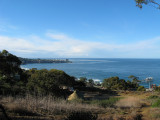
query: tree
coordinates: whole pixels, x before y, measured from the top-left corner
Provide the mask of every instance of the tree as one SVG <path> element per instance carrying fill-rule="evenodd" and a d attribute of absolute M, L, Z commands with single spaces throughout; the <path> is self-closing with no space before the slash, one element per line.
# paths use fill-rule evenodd
<path fill-rule="evenodd" d="M 134 89 L 138 87 L 138 84 L 132 83 L 134 82 L 127 81 L 127 82 L 123 79 L 119 79 L 119 77 L 109 77 L 111 78 L 104 79 L 103 84 L 102 82 L 103 87 L 108 88 L 106 89 L 119 90 L 127 90 Z"/>
<path fill-rule="evenodd" d="M 49 70 L 49 71 L 45 69 L 39 70 L 33 70 L 33 69 L 29 71 L 30 77 L 28 82 L 27 87 L 29 91 L 29 92 L 39 94 L 51 94 L 55 95 L 59 94 L 61 90 L 61 86 L 73 86 L 75 81 L 73 77 L 70 76 L 63 71 L 54 69 Z"/>
<path fill-rule="evenodd" d="M 113 89 L 111 88 L 114 87 L 114 85 L 117 85 L 119 80 L 119 77 L 109 77 L 111 78 L 104 79 L 103 83 L 102 84 L 105 88 L 109 89 Z"/>
<path fill-rule="evenodd" d="M 136 2 L 136 6 L 139 6 L 137 7 L 142 8 L 144 4 L 147 5 L 147 4 L 151 4 L 152 6 L 157 8 L 160 9 L 160 4 L 154 0 L 135 0 Z"/>
<path fill-rule="evenodd" d="M 140 78 L 133 75 L 129 75 L 131 76 L 127 77 L 132 79 L 132 83 L 138 86 L 138 84 L 142 81 L 138 80 Z"/>
<path fill-rule="evenodd" d="M 86 83 L 87 79 L 86 77 L 80 77 L 79 81 L 85 83 Z"/>
<path fill-rule="evenodd" d="M 14 55 L 9 53 L 8 51 L 4 50 L 1 52 L 0 53 L 0 72 L 3 76 L 4 75 L 8 77 L 11 77 L 17 73 L 20 73 L 21 71 L 20 66 L 21 62 L 18 57 Z"/>
<path fill-rule="evenodd" d="M 145 91 L 147 90 L 143 87 L 145 86 L 139 86 L 137 89 L 137 91 Z"/>
<path fill-rule="evenodd" d="M 78 81 L 77 79 L 75 82 L 75 86 L 84 87 L 85 87 L 87 82 L 87 78 L 85 77 L 80 77 Z"/>
<path fill-rule="evenodd" d="M 0 94 L 16 94 L 20 92 L 22 92 L 22 87 L 23 89 L 25 85 L 24 81 L 27 79 L 23 79 L 23 72 L 21 68 L 20 67 L 21 62 L 18 57 L 10 53 L 6 50 L 2 50 L 4 51 L 0 52 Z"/>
<path fill-rule="evenodd" d="M 88 82 L 90 86 L 93 86 L 94 84 L 94 80 L 93 79 L 89 79 Z"/>

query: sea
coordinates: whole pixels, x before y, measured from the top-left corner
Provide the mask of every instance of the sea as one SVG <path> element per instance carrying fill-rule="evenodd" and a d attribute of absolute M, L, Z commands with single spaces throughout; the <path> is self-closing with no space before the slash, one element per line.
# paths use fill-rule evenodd
<path fill-rule="evenodd" d="M 127 78 L 131 75 L 133 75 L 140 78 L 138 79 L 144 81 L 140 84 L 146 87 L 148 87 L 148 83 L 146 82 L 145 81 L 146 78 L 151 77 L 153 78 L 153 84 L 156 84 L 158 87 L 160 84 L 160 59 L 140 59 L 114 58 L 70 58 L 69 60 L 73 62 L 71 63 L 43 63 L 29 64 L 21 65 L 21 68 L 27 69 L 36 68 L 39 70 L 42 69 L 49 69 L 47 70 L 54 69 L 62 70 L 64 71 L 71 76 L 73 76 L 77 78 L 84 77 L 88 78 L 86 79 L 100 80 L 101 82 L 106 78 L 117 76 L 121 79 L 130 80 L 132 79 Z"/>

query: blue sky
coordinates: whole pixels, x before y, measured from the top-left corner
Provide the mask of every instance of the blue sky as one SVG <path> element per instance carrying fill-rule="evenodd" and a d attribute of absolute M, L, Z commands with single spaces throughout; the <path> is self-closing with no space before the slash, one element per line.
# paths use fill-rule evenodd
<path fill-rule="evenodd" d="M 22 57 L 41 58 L 47 57 L 48 58 L 95 58 L 160 58 L 160 34 L 159 30 L 160 26 L 159 22 L 160 20 L 160 10 L 156 9 L 150 5 L 144 6 L 142 10 L 137 7 L 134 0 L 0 0 L 0 50 L 5 49 L 12 53 Z"/>

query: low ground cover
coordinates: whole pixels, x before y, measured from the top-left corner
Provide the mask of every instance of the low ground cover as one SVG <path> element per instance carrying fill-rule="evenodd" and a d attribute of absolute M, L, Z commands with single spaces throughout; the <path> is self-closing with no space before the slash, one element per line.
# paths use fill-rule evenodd
<path fill-rule="evenodd" d="M 108 98 L 107 99 L 107 94 L 102 94 L 101 97 L 106 99 L 93 100 L 98 96 L 92 94 L 93 99 L 91 100 L 85 100 L 81 102 L 69 102 L 63 99 L 58 99 L 51 96 L 41 96 L 37 97 L 28 95 L 29 96 L 23 97 L 14 97 L 10 96 L 6 97 L 1 97 L 0 104 L 1 102 L 4 106 L 6 110 L 8 115 L 16 120 L 66 120 L 70 118 L 70 120 L 75 119 L 74 117 L 77 113 L 79 116 L 79 120 L 84 113 L 87 116 L 86 118 L 88 120 L 87 117 L 89 117 L 94 119 L 92 120 L 147 120 L 156 120 L 160 119 L 159 112 L 160 112 L 160 108 L 158 107 L 152 107 L 151 101 L 159 99 L 159 95 L 155 94 L 152 93 L 154 92 L 148 92 L 120 91 L 122 92 L 117 92 L 116 96 L 108 94 Z M 85 93 L 89 95 L 91 93 Z"/>

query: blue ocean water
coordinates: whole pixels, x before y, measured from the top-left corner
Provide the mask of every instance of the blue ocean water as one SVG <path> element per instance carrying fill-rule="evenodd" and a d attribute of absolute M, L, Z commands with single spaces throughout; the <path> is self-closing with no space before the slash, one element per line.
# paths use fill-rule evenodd
<path fill-rule="evenodd" d="M 26 68 L 49 69 L 57 69 L 65 71 L 68 74 L 72 76 L 74 76 L 78 78 L 81 77 L 85 77 L 94 79 L 98 79 L 102 81 L 103 81 L 103 79 L 110 77 L 117 76 L 122 79 L 129 80 L 128 77 L 128 76 L 133 75 L 139 77 L 140 80 L 143 80 L 148 77 L 153 77 L 154 82 L 152 83 L 159 85 L 160 83 L 160 59 L 118 59 L 94 58 L 74 58 L 70 59 L 68 59 L 74 63 L 43 63 L 31 64 L 21 65 L 22 68 Z M 142 84 L 145 86 L 145 83 Z"/>

